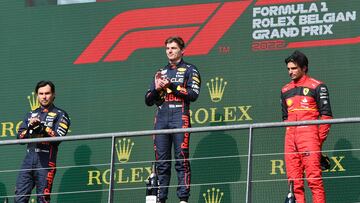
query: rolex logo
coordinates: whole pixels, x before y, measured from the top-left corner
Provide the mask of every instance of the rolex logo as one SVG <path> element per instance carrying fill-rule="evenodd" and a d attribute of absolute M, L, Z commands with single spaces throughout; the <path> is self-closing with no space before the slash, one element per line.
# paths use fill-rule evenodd
<path fill-rule="evenodd" d="M 215 102 L 220 102 L 223 96 L 224 90 L 227 84 L 227 82 L 223 80 L 223 78 L 216 77 L 215 79 L 211 79 L 209 83 L 208 81 L 207 84 L 209 91 L 210 96 L 212 101 Z"/>
<path fill-rule="evenodd" d="M 117 144 L 115 144 L 115 146 L 117 154 L 118 159 L 120 163 L 123 163 L 128 161 L 130 157 L 131 152 L 134 145 L 134 142 L 131 141 L 131 139 L 122 138 L 124 139 L 119 139 Z"/>
<path fill-rule="evenodd" d="M 27 96 L 27 98 L 29 102 L 31 109 L 32 110 L 34 110 L 40 107 L 39 100 L 38 102 L 37 95 L 36 97 L 34 92 L 33 91 L 31 96 Z"/>
<path fill-rule="evenodd" d="M 205 203 L 221 203 L 222 198 L 224 194 L 224 193 L 219 191 L 221 190 L 219 189 L 212 188 L 212 190 L 208 189 L 207 192 L 208 193 L 203 193 L 203 196 L 205 200 Z"/>

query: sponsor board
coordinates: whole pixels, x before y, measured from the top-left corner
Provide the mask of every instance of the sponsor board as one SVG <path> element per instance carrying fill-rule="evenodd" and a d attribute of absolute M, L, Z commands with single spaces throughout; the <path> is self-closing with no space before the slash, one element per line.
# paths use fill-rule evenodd
<path fill-rule="evenodd" d="M 253 120 L 251 112 L 253 105 L 245 105 L 241 104 L 241 105 L 236 104 L 228 106 L 221 106 L 221 102 L 223 98 L 226 87 L 228 87 L 228 81 L 221 77 L 216 77 L 211 79 L 206 83 L 211 102 L 216 105 L 206 108 L 199 108 L 190 110 L 190 116 L 192 124 L 201 124 L 201 125 L 210 123 L 231 122 L 240 122 L 249 121 Z M 236 88 L 235 86 L 231 88 Z"/>
<path fill-rule="evenodd" d="M 151 171 L 151 166 L 147 166 L 133 167 L 129 164 L 130 167 L 126 167 L 126 166 L 114 169 L 114 184 L 129 184 L 142 183 L 150 177 Z M 128 138 L 122 138 L 117 140 L 117 142 L 115 145 L 116 155 L 118 162 L 123 164 L 128 162 L 130 160 L 131 154 L 135 145 L 135 142 Z M 88 170 L 87 178 L 88 176 L 87 186 L 102 185 L 110 185 L 110 175 L 111 171 L 108 167 L 108 169 L 98 170 L 99 169 L 93 170 Z"/>
<path fill-rule="evenodd" d="M 346 157 L 341 155 L 337 156 L 328 157 L 330 158 L 330 165 L 331 165 L 330 169 L 324 170 L 321 172 L 326 173 L 332 173 L 345 172 L 346 170 L 346 168 L 343 162 L 345 161 Z M 270 175 L 281 175 L 286 174 L 285 169 L 285 164 L 284 160 L 280 159 L 273 159 L 275 160 L 270 160 L 271 166 Z"/>

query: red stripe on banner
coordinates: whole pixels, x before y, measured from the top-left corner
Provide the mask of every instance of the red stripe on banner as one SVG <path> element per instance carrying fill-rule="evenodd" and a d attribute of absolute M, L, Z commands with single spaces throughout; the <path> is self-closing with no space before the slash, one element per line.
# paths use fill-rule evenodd
<path fill-rule="evenodd" d="M 292 42 L 288 43 L 287 48 L 297 48 L 312 47 L 329 46 L 333 46 L 351 44 L 356 44 L 360 43 L 360 36 L 352 38 L 335 39 L 323 40 L 306 41 L 302 42 Z"/>
<path fill-rule="evenodd" d="M 214 11 L 219 5 L 219 3 L 212 3 L 210 4 L 203 4 L 180 6 L 153 8 L 132 10 L 121 13 L 116 16 L 108 23 L 106 25 L 76 60 L 73 64 L 92 63 L 99 62 L 101 59 L 122 36 L 131 30 L 164 26 L 178 26 L 200 24 L 204 22 Z M 159 30 L 159 28 L 152 28 L 155 30 Z M 145 48 L 149 46 L 144 43 Z"/>
<path fill-rule="evenodd" d="M 104 60 L 106 62 L 123 61 L 127 59 L 135 50 L 139 49 L 148 48 L 152 48 L 164 46 L 164 41 L 167 37 L 172 36 L 178 35 L 182 37 L 185 42 L 186 43 L 191 37 L 200 27 L 188 27 L 186 28 L 177 28 L 167 29 L 153 30 L 133 32 L 125 36 L 116 46 L 109 54 Z"/>
<path fill-rule="evenodd" d="M 276 4 L 284 4 L 297 3 L 314 2 L 318 0 L 258 0 L 255 4 L 255 6 L 269 5 Z"/>
<path fill-rule="evenodd" d="M 239 2 L 226 2 L 216 13 L 209 21 L 192 41 L 188 45 L 186 52 L 187 56 L 191 55 L 208 54 L 213 46 L 218 42 L 225 33 L 241 15 L 248 7 L 253 1 L 241 1 Z"/>

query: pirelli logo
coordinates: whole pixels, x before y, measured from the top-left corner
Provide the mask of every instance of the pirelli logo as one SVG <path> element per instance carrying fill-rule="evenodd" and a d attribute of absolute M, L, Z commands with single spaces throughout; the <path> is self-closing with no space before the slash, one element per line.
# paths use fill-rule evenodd
<path fill-rule="evenodd" d="M 177 35 L 182 37 L 187 44 L 186 53 L 187 56 L 196 55 L 205 55 L 209 53 L 216 44 L 253 1 L 251 0 L 238 1 L 221 3 L 213 3 L 166 7 L 138 9 L 124 12 L 119 14 L 110 20 L 100 32 L 82 52 L 73 64 L 84 64 L 104 62 L 126 61 L 133 52 L 139 49 L 163 47 L 164 39 L 170 36 Z M 172 15 L 179 12 L 179 15 Z"/>

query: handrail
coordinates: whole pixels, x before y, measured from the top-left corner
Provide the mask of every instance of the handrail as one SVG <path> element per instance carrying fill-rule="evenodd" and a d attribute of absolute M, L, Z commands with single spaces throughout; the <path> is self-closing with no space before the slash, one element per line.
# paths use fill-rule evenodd
<path fill-rule="evenodd" d="M 310 125 L 329 124 L 352 123 L 360 123 L 360 117 L 353 117 L 351 118 L 343 118 L 324 120 L 312 120 L 288 122 L 274 122 L 262 123 L 242 124 L 234 125 L 202 127 L 186 128 L 170 129 L 156 130 L 134 131 L 107 133 L 95 134 L 77 135 L 61 137 L 31 138 L 33 139 L 20 139 L 8 140 L 0 141 L 0 145 L 10 145 L 31 143 L 42 142 L 55 142 L 64 141 L 85 140 L 100 139 L 111 138 L 112 142 L 110 168 L 110 183 L 108 191 L 108 203 L 113 203 L 114 182 L 112 177 L 114 176 L 114 155 L 115 139 L 119 137 L 127 137 L 142 136 L 158 134 L 168 134 L 183 133 L 188 132 L 190 133 L 199 132 L 223 131 L 249 129 L 248 155 L 246 189 L 246 203 L 251 203 L 252 201 L 252 170 L 252 164 L 253 154 L 252 150 L 253 140 L 253 129 L 260 128 L 269 128 L 280 127 L 295 126 Z"/>
<path fill-rule="evenodd" d="M 39 138 L 6 140 L 0 141 L 0 145 L 8 145 L 21 144 L 41 142 L 54 142 L 65 141 L 84 140 L 99 139 L 117 137 L 125 137 L 142 136 L 158 134 L 166 134 L 183 133 L 187 132 L 192 133 L 199 132 L 222 131 L 237 130 L 253 128 L 267 128 L 280 127 L 295 126 L 308 125 L 329 124 L 352 123 L 360 122 L 360 117 L 354 117 L 350 118 L 343 118 L 324 120 L 309 120 L 305 121 L 283 122 L 254 123 L 252 124 L 243 124 L 220 126 L 194 127 L 190 128 L 167 129 L 157 130 L 131 131 L 124 132 L 106 133 L 94 134 L 76 135 L 61 137 L 53 137 Z"/>

